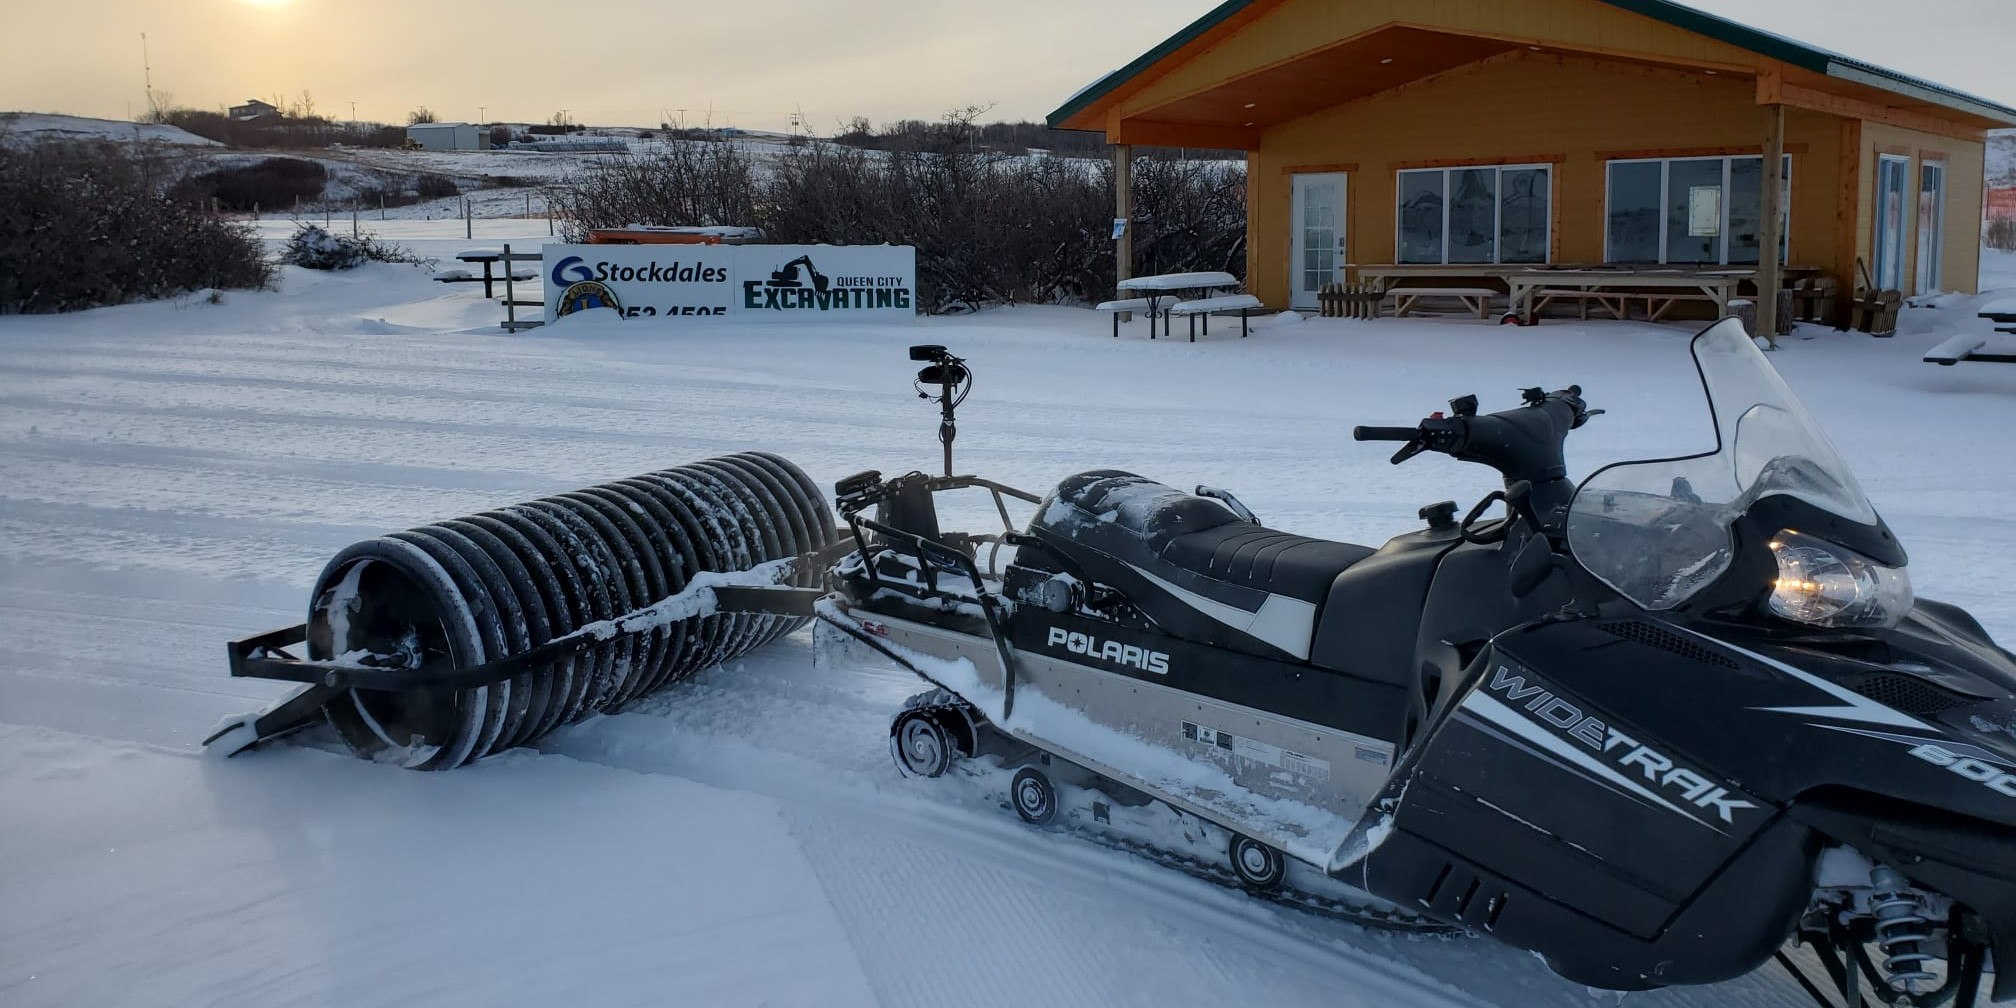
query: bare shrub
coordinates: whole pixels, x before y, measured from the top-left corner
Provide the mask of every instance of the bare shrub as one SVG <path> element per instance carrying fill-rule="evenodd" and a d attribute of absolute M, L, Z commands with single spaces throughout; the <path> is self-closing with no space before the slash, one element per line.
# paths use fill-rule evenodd
<path fill-rule="evenodd" d="M 583 239 L 587 229 L 636 223 L 754 225 L 781 243 L 892 244 L 916 246 L 920 305 L 929 312 L 965 310 L 988 304 L 1101 300 L 1113 296 L 1115 272 L 1111 226 L 1114 202 L 1111 165 L 1103 160 L 1017 157 L 980 144 L 972 110 L 962 110 L 937 123 L 902 123 L 907 149 L 882 151 L 819 141 L 786 149 L 759 175 L 734 145 L 671 139 L 662 155 L 615 160 L 569 179 L 551 198 L 571 240 Z M 1140 274 L 1210 269 L 1244 275 L 1245 187 L 1243 164 L 1143 157 L 1136 160 L 1135 271 Z"/>
<path fill-rule="evenodd" d="M 121 144 L 45 141 L 33 144 L 0 145 L 0 313 L 55 312 L 167 297 L 207 288 L 261 288 L 269 285 L 274 272 L 257 238 L 244 226 L 211 217 L 204 209 L 166 195 L 171 168 Z"/>
<path fill-rule="evenodd" d="M 327 169 L 319 162 L 287 157 L 270 157 L 253 164 L 218 169 L 185 179 L 175 186 L 173 193 L 177 198 L 196 203 L 207 203 L 214 197 L 224 209 L 246 212 L 258 209 L 275 210 L 320 198 L 328 179 Z"/>
<path fill-rule="evenodd" d="M 650 154 L 598 159 L 590 170 L 578 172 L 547 192 L 550 205 L 566 224 L 568 240 L 583 241 L 589 229 L 627 226 L 636 223 L 703 225 L 747 225 L 758 219 L 754 202 L 755 179 L 751 159 L 740 147 L 674 139 Z"/>
<path fill-rule="evenodd" d="M 454 178 L 434 173 L 422 173 L 415 178 L 414 189 L 417 196 L 422 201 L 444 198 L 459 195 L 460 189 Z"/>
<path fill-rule="evenodd" d="M 353 238 L 334 234 L 318 226 L 308 224 L 299 226 L 280 255 L 282 262 L 316 270 L 348 270 L 370 261 L 430 265 L 433 261 L 397 244 L 385 242 L 369 234 Z"/>
<path fill-rule="evenodd" d="M 2016 218 L 1995 218 L 1987 221 L 1984 228 L 1983 241 L 1987 247 L 2003 251 L 2016 252 Z"/>

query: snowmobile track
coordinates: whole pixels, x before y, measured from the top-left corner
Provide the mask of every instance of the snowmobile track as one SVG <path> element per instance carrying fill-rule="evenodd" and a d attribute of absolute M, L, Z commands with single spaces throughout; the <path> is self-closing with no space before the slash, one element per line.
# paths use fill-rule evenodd
<path fill-rule="evenodd" d="M 1305 914 L 1291 904 L 1287 918 L 1263 899 L 1246 898 L 1241 890 L 1189 872 L 1181 883 L 1164 866 L 1145 857 L 1114 858 L 1112 852 L 1132 853 L 1104 843 L 1087 843 L 1073 830 L 1035 830 L 991 806 L 984 809 L 895 790 L 952 790 L 953 781 L 848 782 L 836 788 L 802 760 L 735 739 L 666 739 L 661 746 L 607 731 L 626 716 L 661 721 L 652 715 L 620 715 L 556 734 L 541 744 L 542 751 L 624 770 L 682 778 L 716 787 L 758 793 L 779 802 L 793 821 L 841 822 L 858 843 L 861 833 L 896 833 L 891 842 L 959 856 L 988 869 L 988 906 L 1021 900 L 1018 889 L 1033 884 L 1085 893 L 1108 892 L 1141 905 L 1144 922 L 1171 919 L 1206 925 L 1245 961 L 1295 960 L 1301 968 L 1320 970 L 1366 998 L 1366 1004 L 1406 1004 L 1413 1008 L 1475 1008 L 1484 1004 L 1369 951 L 1286 923 Z M 886 888 L 886 878 L 844 871 L 831 896 L 843 918 L 865 910 L 843 906 L 860 899 L 872 907 L 887 896 L 855 894 L 854 890 Z M 1045 1003 L 1028 991 L 1018 991 L 1011 1004 Z M 953 879 L 953 887 L 981 885 L 980 876 Z M 888 916 L 872 916 L 872 928 L 893 927 Z M 957 893 L 922 894 L 918 900 L 957 898 Z M 807 854 L 817 862 L 819 844 L 806 844 Z M 947 883 L 919 880 L 916 885 L 927 889 Z M 885 870 L 892 859 L 881 856 L 875 864 Z M 1329 915 L 1307 914 L 1310 923 Z"/>

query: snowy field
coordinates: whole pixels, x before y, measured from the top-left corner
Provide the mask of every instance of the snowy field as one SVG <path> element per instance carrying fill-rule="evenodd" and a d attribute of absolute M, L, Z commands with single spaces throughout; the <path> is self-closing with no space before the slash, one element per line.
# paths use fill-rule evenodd
<path fill-rule="evenodd" d="M 894 326 L 565 327 L 504 337 L 478 286 L 434 284 L 412 267 L 378 266 L 342 275 L 287 271 L 281 291 L 0 321 L 0 1003 L 9 1008 L 232 1005 L 1160 1006 L 1185 1005 L 1562 1008 L 1618 1002 L 1557 980 L 1529 956 L 1473 940 L 1395 937 L 1270 906 L 1068 836 L 1031 830 L 970 782 L 901 780 L 887 757 L 886 719 L 917 683 L 873 663 L 815 661 L 808 634 L 515 754 L 446 775 L 415 774 L 310 749 L 282 748 L 226 762 L 195 756 L 210 727 L 281 692 L 224 675 L 224 641 L 299 621 L 319 566 L 342 546 L 378 533 L 739 449 L 777 450 L 826 483 L 851 472 L 935 467 L 935 412 L 909 391 L 907 344 L 940 342 L 972 360 L 978 386 L 960 414 L 959 468 L 1038 490 L 1087 467 L 1121 467 L 1171 483 L 1228 486 L 1277 528 L 1374 543 L 1411 527 L 1420 504 L 1487 492 L 1489 473 L 1433 456 L 1389 467 L 1384 448 L 1349 441 L 1350 425 L 1409 423 L 1467 391 L 1500 409 L 1525 385 L 1580 383 L 1602 415 L 1571 439 L 1571 467 L 1698 446 L 1706 432 L 1680 326 L 1554 323 L 1522 330 L 1463 321 L 1277 322 L 1193 345 L 1111 337 L 1104 315 L 1040 307 Z M 1823 421 L 1910 552 L 1920 594 L 1965 603 L 1998 638 L 2016 640 L 2016 524 L 2006 505 L 2016 486 L 2016 366 L 1919 364 L 1923 349 L 1978 320 L 1958 298 L 1909 312 L 1896 340 L 1804 329 L 1771 358 Z M 1771 970 L 1719 988 L 1627 996 L 1628 1007 L 1802 1005 L 1784 976 Z M 473 243 L 427 222 L 395 222 L 385 233 L 443 258 Z M 543 240 L 545 222 L 478 221 L 477 244 Z M 2016 288 L 2016 257 L 1993 256 L 1987 270 Z"/>

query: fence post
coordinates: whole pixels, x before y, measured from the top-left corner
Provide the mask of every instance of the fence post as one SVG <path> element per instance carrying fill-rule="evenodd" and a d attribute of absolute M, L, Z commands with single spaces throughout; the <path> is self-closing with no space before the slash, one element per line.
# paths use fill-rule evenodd
<path fill-rule="evenodd" d="M 465 197 L 462 201 L 463 216 L 465 221 L 465 238 L 469 239 L 473 239 L 473 219 L 471 215 L 470 204 L 469 199 Z"/>
<path fill-rule="evenodd" d="M 506 243 L 503 247 L 503 264 L 505 276 L 507 318 L 505 328 L 512 333 L 516 333 L 515 314 L 516 303 L 513 279 L 514 265 L 512 259 L 512 246 Z"/>
<path fill-rule="evenodd" d="M 352 223 L 353 239 L 359 238 L 359 226 L 358 209 L 353 200 L 352 213 Z"/>
<path fill-rule="evenodd" d="M 386 209 L 386 202 L 384 193 L 381 191 L 379 195 L 379 207 L 381 215 L 381 220 L 387 220 Z"/>

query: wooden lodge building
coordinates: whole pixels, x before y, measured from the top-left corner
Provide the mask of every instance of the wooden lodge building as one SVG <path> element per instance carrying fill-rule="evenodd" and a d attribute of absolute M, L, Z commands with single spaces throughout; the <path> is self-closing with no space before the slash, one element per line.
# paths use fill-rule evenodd
<path fill-rule="evenodd" d="M 1835 278 L 1844 295 L 1863 287 L 1863 267 L 1878 289 L 1973 291 L 1978 283 L 1986 130 L 2016 126 L 2015 110 L 1662 0 L 1228 0 L 1163 44 L 1084 89 L 1049 117 L 1054 127 L 1103 131 L 1121 167 L 1121 216 L 1126 217 L 1131 145 L 1225 148 L 1248 151 L 1248 289 L 1271 306 L 1313 307 L 1320 286 L 1345 278 L 1348 263 L 1467 266 L 1484 280 L 1535 265 L 1630 264 L 1652 268 L 1756 265 L 1771 235 L 1765 151 L 1783 150 L 1786 263 Z"/>

